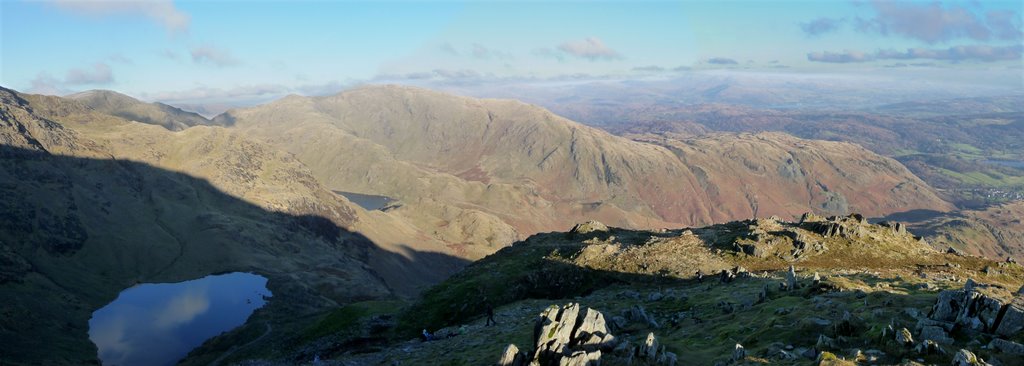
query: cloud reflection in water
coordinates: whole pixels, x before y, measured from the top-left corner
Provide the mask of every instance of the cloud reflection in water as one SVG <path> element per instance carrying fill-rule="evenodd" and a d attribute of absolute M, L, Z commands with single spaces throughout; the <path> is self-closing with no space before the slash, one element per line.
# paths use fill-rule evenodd
<path fill-rule="evenodd" d="M 266 279 L 257 275 L 246 273 L 232 273 L 224 275 L 208 276 L 197 280 L 168 284 L 143 284 L 124 290 L 116 300 L 93 313 L 90 323 L 90 339 L 98 346 L 100 358 L 104 365 L 172 365 L 205 340 L 243 324 L 252 312 L 265 304 L 264 296 L 272 295 L 266 288 Z"/>

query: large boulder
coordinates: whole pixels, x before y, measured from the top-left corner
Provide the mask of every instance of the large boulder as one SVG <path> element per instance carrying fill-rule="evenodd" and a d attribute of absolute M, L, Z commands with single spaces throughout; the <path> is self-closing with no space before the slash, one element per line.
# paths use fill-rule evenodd
<path fill-rule="evenodd" d="M 1007 313 L 1001 319 L 1000 314 L 1004 308 L 1004 304 L 996 299 L 985 295 L 978 291 L 975 282 L 969 279 L 962 290 L 949 290 L 940 292 L 935 303 L 929 315 L 930 319 L 942 322 L 950 322 L 965 329 L 973 331 L 981 331 L 1010 336 L 1020 331 L 1024 326 L 1024 315 L 1020 310 L 1024 307 L 1018 306 L 1014 310 L 1012 305 L 1007 309 Z"/>
<path fill-rule="evenodd" d="M 556 364 L 564 356 L 570 354 L 569 348 L 575 326 L 579 316 L 579 304 L 572 303 L 562 307 L 553 306 L 548 308 L 540 317 L 535 326 L 534 340 L 535 344 L 534 360 L 540 361 L 541 365 Z"/>
<path fill-rule="evenodd" d="M 746 357 L 746 350 L 741 344 L 737 343 L 735 346 L 730 360 L 735 363 L 744 360 Z"/>
<path fill-rule="evenodd" d="M 795 268 L 791 265 L 788 270 L 786 277 L 787 290 L 795 290 L 798 286 L 798 284 L 795 272 Z"/>
<path fill-rule="evenodd" d="M 1024 345 L 1014 342 L 1002 339 L 996 338 L 989 343 L 988 348 L 1005 354 L 1016 355 L 1024 356 Z"/>
<path fill-rule="evenodd" d="M 952 366 L 985 366 L 990 365 L 971 352 L 964 349 L 960 349 L 956 354 L 953 359 Z"/>
<path fill-rule="evenodd" d="M 1005 312 L 994 332 L 999 335 L 1009 337 L 1019 333 L 1024 329 L 1024 300 L 1019 297 L 1014 302 L 1006 306 Z"/>
<path fill-rule="evenodd" d="M 922 326 L 920 333 L 919 338 L 923 340 L 930 340 L 935 342 L 939 344 L 952 344 L 954 341 L 941 326 Z"/>
<path fill-rule="evenodd" d="M 526 366 L 528 363 L 527 359 L 527 355 L 519 350 L 518 347 L 513 344 L 509 344 L 506 348 L 500 360 L 498 361 L 497 366 Z"/>
<path fill-rule="evenodd" d="M 498 364 L 502 366 L 523 366 L 527 365 L 550 366 L 592 366 L 600 365 L 602 351 L 609 352 L 613 350 L 617 342 L 609 330 L 603 314 L 599 311 L 587 308 L 583 310 L 577 303 L 571 303 L 564 306 L 550 306 L 539 316 L 534 329 L 534 350 L 532 354 L 520 352 L 514 344 L 508 346 Z"/>
<path fill-rule="evenodd" d="M 652 328 L 659 328 L 658 322 L 648 315 L 643 307 L 639 305 L 633 305 L 629 310 L 624 311 L 624 317 L 628 320 L 632 322 L 638 322 Z"/>

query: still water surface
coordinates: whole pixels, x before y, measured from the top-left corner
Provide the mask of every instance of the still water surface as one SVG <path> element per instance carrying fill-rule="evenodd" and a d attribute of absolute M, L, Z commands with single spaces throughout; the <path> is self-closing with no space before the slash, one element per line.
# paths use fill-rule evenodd
<path fill-rule="evenodd" d="M 363 194 L 340 191 L 336 191 L 334 192 L 345 197 L 350 201 L 370 211 L 376 210 L 380 210 L 388 206 L 394 199 L 384 196 Z"/>
<path fill-rule="evenodd" d="M 98 348 L 100 361 L 105 365 L 174 365 L 191 350 L 210 338 L 244 324 L 253 311 L 263 306 L 271 295 L 266 287 L 267 279 L 254 274 L 238 272 L 209 276 L 194 280 L 177 283 L 142 284 L 126 289 L 110 304 L 94 312 L 89 324 L 89 337 Z"/>

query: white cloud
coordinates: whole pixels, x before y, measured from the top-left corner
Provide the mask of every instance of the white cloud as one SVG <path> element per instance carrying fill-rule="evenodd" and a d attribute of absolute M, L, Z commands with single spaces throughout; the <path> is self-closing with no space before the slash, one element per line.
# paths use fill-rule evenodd
<path fill-rule="evenodd" d="M 90 68 L 75 68 L 68 71 L 65 78 L 65 83 L 74 85 L 89 84 L 108 84 L 113 82 L 114 80 L 113 74 L 111 68 L 106 63 L 96 63 Z"/>
<path fill-rule="evenodd" d="M 438 49 L 445 53 L 453 55 L 459 55 L 459 53 L 450 42 L 446 42 L 437 47 L 439 48 Z"/>
<path fill-rule="evenodd" d="M 101 17 L 105 16 L 122 15 L 138 16 L 147 18 L 158 23 L 171 32 L 187 32 L 191 20 L 190 16 L 176 7 L 172 0 L 121 1 L 73 0 L 52 0 L 53 4 L 62 9 L 78 14 Z"/>
<path fill-rule="evenodd" d="M 967 7 L 956 5 L 945 6 L 938 1 L 921 3 L 874 0 L 868 4 L 876 14 L 871 19 L 855 18 L 855 30 L 866 32 L 874 32 L 886 35 L 896 35 L 919 40 L 932 44 L 958 39 L 988 40 L 994 37 L 1005 40 L 1021 40 L 1020 23 L 1018 16 L 1013 11 L 997 11 L 988 13 L 984 18 Z"/>
<path fill-rule="evenodd" d="M 61 87 L 61 81 L 45 73 L 39 73 L 34 79 L 30 81 L 31 86 L 25 91 L 29 93 L 49 95 L 63 95 L 68 94 L 69 91 Z"/>
<path fill-rule="evenodd" d="M 974 61 L 987 62 L 1021 60 L 1023 46 L 1019 45 L 1005 46 L 975 45 L 965 45 L 939 49 L 919 48 L 911 48 L 904 51 L 890 50 L 881 50 L 871 53 L 848 50 L 841 52 L 814 52 L 807 55 L 809 61 L 833 63 L 855 63 L 889 59 L 912 60 L 916 59 L 931 60 L 941 60 L 954 62 L 967 61 Z"/>
<path fill-rule="evenodd" d="M 210 302 L 205 289 L 197 289 L 185 292 L 171 300 L 167 305 L 156 317 L 154 325 L 158 328 L 166 329 L 191 322 L 194 318 L 206 312 L 210 306 Z"/>
<path fill-rule="evenodd" d="M 597 60 L 608 60 L 623 59 L 622 55 L 618 52 L 605 45 L 603 41 L 596 37 L 589 37 L 579 41 L 570 41 L 562 43 L 558 47 L 559 50 L 569 55 L 594 61 Z"/>
<path fill-rule="evenodd" d="M 481 59 L 489 59 L 494 58 L 502 60 L 512 59 L 512 55 L 509 53 L 487 47 L 481 44 L 477 43 L 473 43 L 471 46 L 471 54 L 475 57 Z"/>
<path fill-rule="evenodd" d="M 204 46 L 195 47 L 190 50 L 192 60 L 196 63 L 210 63 L 219 67 L 225 67 L 238 65 L 241 63 L 225 49 L 220 48 L 208 45 L 202 45 Z"/>

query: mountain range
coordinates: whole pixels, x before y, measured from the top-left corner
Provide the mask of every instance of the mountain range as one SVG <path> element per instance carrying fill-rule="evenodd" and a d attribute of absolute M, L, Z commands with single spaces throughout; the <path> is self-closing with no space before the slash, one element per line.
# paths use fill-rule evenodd
<path fill-rule="evenodd" d="M 595 219 L 620 227 L 655 229 L 705 225 L 753 217 L 777 216 L 795 220 L 803 213 L 838 214 L 857 212 L 876 217 L 912 211 L 948 212 L 955 208 L 902 164 L 852 143 L 803 139 L 780 133 L 717 132 L 696 136 L 674 133 L 636 133 L 624 137 L 565 119 L 540 107 L 512 100 L 476 99 L 403 86 L 368 86 L 325 97 L 290 96 L 264 105 L 232 110 L 211 119 L 160 104 L 142 102 L 114 92 L 92 91 L 61 98 L 0 90 L 0 179 L 4 221 L 0 231 L 0 301 L 9 304 L 0 315 L 0 342 L 6 344 L 2 358 L 27 363 L 52 360 L 75 364 L 95 359 L 95 350 L 85 337 L 89 312 L 112 300 L 119 291 L 136 283 L 178 281 L 229 271 L 248 271 L 266 275 L 276 300 L 223 340 L 274 325 L 266 343 L 283 342 L 330 310 L 355 301 L 413 298 L 466 265 L 537 233 L 566 230 L 578 222 Z M 380 195 L 396 200 L 381 210 L 365 210 L 336 191 Z"/>

